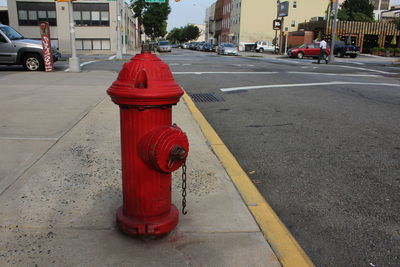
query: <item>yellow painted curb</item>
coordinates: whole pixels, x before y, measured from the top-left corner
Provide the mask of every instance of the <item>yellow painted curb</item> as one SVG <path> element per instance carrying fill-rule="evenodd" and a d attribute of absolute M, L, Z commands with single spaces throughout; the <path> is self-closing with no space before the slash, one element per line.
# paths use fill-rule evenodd
<path fill-rule="evenodd" d="M 270 206 L 259 192 L 250 179 L 215 131 L 195 105 L 189 96 L 185 93 L 183 98 L 192 114 L 198 123 L 203 133 L 208 140 L 214 152 L 222 163 L 242 197 L 248 208 L 258 224 L 266 239 L 272 247 L 282 266 L 296 267 L 309 266 L 315 266 L 310 259 L 295 239 Z"/>

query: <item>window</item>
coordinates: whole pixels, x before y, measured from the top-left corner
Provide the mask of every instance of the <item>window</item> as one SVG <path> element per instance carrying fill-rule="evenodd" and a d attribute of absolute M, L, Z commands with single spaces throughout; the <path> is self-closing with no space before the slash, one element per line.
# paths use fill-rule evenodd
<path fill-rule="evenodd" d="M 293 8 L 297 8 L 297 0 L 294 0 L 293 3 Z"/>
<path fill-rule="evenodd" d="M 76 49 L 79 50 L 109 50 L 111 49 L 110 44 L 110 40 L 108 39 L 76 39 Z"/>
<path fill-rule="evenodd" d="M 17 1 L 17 10 L 19 25 L 24 26 L 38 26 L 41 22 L 48 21 L 50 26 L 57 26 L 56 14 L 56 10 L 55 3 L 45 2 L 23 2 Z"/>
<path fill-rule="evenodd" d="M 295 20 L 292 20 L 291 25 L 291 27 L 295 27 L 296 25 L 296 24 Z"/>
<path fill-rule="evenodd" d="M 74 15 L 75 24 L 78 26 L 109 26 L 109 7 L 108 3 L 73 3 Z"/>

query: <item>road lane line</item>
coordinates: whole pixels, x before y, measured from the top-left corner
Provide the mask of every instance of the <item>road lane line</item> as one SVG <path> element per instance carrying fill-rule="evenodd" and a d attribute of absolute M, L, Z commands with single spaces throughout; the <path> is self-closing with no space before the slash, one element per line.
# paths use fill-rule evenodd
<path fill-rule="evenodd" d="M 212 127 L 208 122 L 189 96 L 186 92 L 183 97 L 185 103 L 199 125 L 201 130 L 215 153 L 223 165 L 230 178 L 242 197 L 244 202 L 259 226 L 265 238 L 273 249 L 282 266 L 293 266 L 310 267 L 314 265 L 308 256 L 287 228 L 282 222 L 276 213 L 260 193 L 246 173 Z"/>
<path fill-rule="evenodd" d="M 116 58 L 116 55 L 112 55 L 114 56 L 110 56 L 108 59 L 108 60 L 112 60 Z"/>
<path fill-rule="evenodd" d="M 399 74 L 397 73 L 389 72 L 377 70 L 365 68 L 357 67 L 349 66 L 345 66 L 341 65 L 341 67 L 346 68 L 356 69 L 361 70 L 367 71 L 380 73 L 385 74 Z"/>
<path fill-rule="evenodd" d="M 291 71 L 286 73 L 295 74 L 302 74 L 317 75 L 321 75 L 336 76 L 340 76 L 357 77 L 382 77 L 381 75 L 373 74 L 354 74 L 330 73 L 325 73 L 309 72 Z"/>
<path fill-rule="evenodd" d="M 317 86 L 321 86 L 342 85 L 362 85 L 385 86 L 396 87 L 400 87 L 400 84 L 380 83 L 355 82 L 325 82 L 321 83 L 311 83 L 289 84 L 275 84 L 269 85 L 251 86 L 224 88 L 219 89 L 223 92 L 227 92 L 245 90 L 263 89 L 272 88 L 277 88 L 298 87 Z"/>
<path fill-rule="evenodd" d="M 197 75 L 206 74 L 276 74 L 279 72 L 173 72 L 171 73 L 180 75 L 193 74 L 199 74 Z"/>

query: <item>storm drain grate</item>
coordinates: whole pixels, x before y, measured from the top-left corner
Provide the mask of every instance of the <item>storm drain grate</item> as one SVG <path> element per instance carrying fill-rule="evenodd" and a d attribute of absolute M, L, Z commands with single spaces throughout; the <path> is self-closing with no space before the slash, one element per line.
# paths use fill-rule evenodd
<path fill-rule="evenodd" d="M 219 96 L 213 94 L 207 93 L 201 93 L 197 94 L 190 94 L 190 96 L 194 102 L 220 102 L 225 100 Z"/>

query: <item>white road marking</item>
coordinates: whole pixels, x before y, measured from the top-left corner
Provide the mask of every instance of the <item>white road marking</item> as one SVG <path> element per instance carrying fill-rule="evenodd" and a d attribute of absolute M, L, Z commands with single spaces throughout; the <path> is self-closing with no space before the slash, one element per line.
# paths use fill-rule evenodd
<path fill-rule="evenodd" d="M 204 74 L 276 74 L 279 72 L 172 72 L 173 74 L 177 74 L 179 75 L 184 74 L 182 75 L 191 74 L 195 74 L 199 75 Z"/>
<path fill-rule="evenodd" d="M 56 141 L 60 138 L 53 138 L 31 137 L 0 137 L 0 140 L 23 140 L 40 141 Z"/>
<path fill-rule="evenodd" d="M 182 66 L 186 66 L 193 65 L 191 64 L 185 63 L 187 64 L 182 64 Z"/>
<path fill-rule="evenodd" d="M 383 71 L 371 69 L 358 67 L 346 66 L 341 66 L 339 67 L 348 68 L 361 70 L 375 72 L 385 74 L 398 74 L 396 73 Z"/>
<path fill-rule="evenodd" d="M 181 64 L 178 63 L 169 63 L 170 66 L 177 66 Z"/>
<path fill-rule="evenodd" d="M 95 61 L 87 61 L 89 62 L 84 62 L 80 64 L 80 67 L 82 67 L 86 65 L 90 64 L 94 62 L 97 62 Z M 68 67 L 65 71 L 65 72 L 69 72 L 69 68 Z"/>
<path fill-rule="evenodd" d="M 112 55 L 114 56 L 110 56 L 108 59 L 108 60 L 112 60 L 116 58 L 116 55 Z"/>
<path fill-rule="evenodd" d="M 322 75 L 335 76 L 339 76 L 356 77 L 382 77 L 381 75 L 373 74 L 347 74 L 329 73 L 325 73 L 309 72 L 291 71 L 286 73 L 295 74 L 301 74 L 318 75 Z"/>
<path fill-rule="evenodd" d="M 368 85 L 381 86 L 385 86 L 400 87 L 400 84 L 381 83 L 377 83 L 355 82 L 341 82 L 337 81 L 339 82 L 333 82 L 315 83 L 311 83 L 289 84 L 274 84 L 270 85 L 252 86 L 225 88 L 223 88 L 219 89 L 223 92 L 227 92 L 243 90 L 265 89 L 266 88 L 277 88 L 296 87 L 317 86 L 321 86 L 342 85 Z"/>

